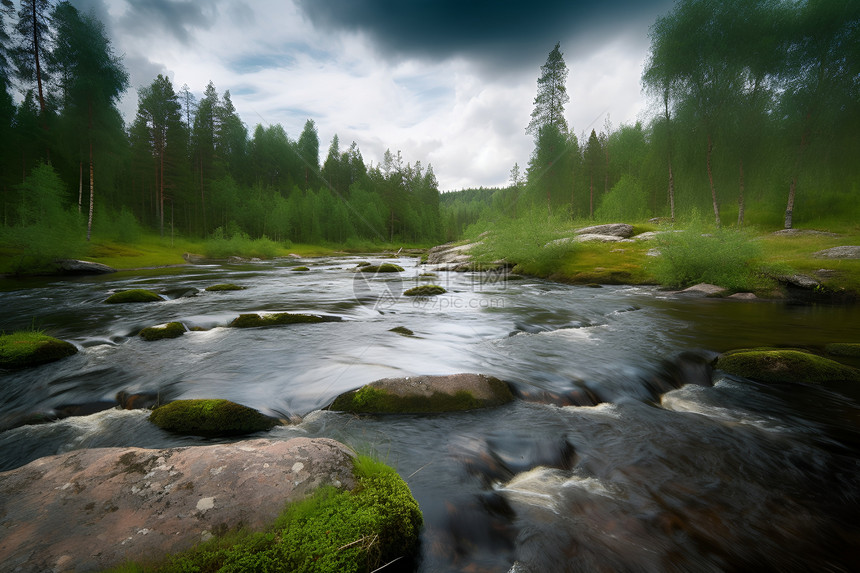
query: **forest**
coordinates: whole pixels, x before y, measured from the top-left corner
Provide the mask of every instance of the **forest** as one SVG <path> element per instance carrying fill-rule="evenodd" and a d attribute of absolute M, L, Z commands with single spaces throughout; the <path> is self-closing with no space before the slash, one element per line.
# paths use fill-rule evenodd
<path fill-rule="evenodd" d="M 532 117 L 525 129 L 534 139 L 534 150 L 525 168 L 513 165 L 508 187 L 440 193 L 432 165 L 406 161 L 399 152 L 387 151 L 379 164 L 367 166 L 357 144 L 332 139 L 323 158 L 313 118 L 294 140 L 281 125 L 245 126 L 236 111 L 228 88 L 221 93 L 211 81 L 200 97 L 161 74 L 139 90 L 137 114 L 127 125 L 116 106 L 130 86 L 128 73 L 99 20 L 64 1 L 40 0 L 0 1 L 0 247 L 51 251 L 46 243 L 74 252 L 95 234 L 131 242 L 141 232 L 206 239 L 239 236 L 273 241 L 356 246 L 387 243 L 431 244 L 460 238 L 471 224 L 486 226 L 536 210 L 567 220 L 634 221 L 657 217 L 673 220 L 708 213 L 716 225 L 753 225 L 774 228 L 860 218 L 860 3 L 850 0 L 680 0 L 650 27 L 650 51 L 641 82 L 651 104 L 649 120 L 615 126 L 608 114 L 601 128 L 579 133 L 565 119 L 569 82 L 588 82 L 590 78 L 570 76 L 558 43 L 540 69 Z"/>

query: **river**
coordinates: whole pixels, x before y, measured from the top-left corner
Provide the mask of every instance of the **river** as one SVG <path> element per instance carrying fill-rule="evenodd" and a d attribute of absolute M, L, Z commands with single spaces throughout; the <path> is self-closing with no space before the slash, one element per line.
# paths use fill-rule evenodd
<path fill-rule="evenodd" d="M 148 423 L 146 410 L 112 410 L 35 425 L 20 425 L 24 420 L 71 405 L 113 400 L 119 391 L 157 393 L 163 399 L 226 398 L 296 422 L 270 431 L 268 438 L 331 437 L 386 460 L 407 480 L 426 517 L 419 570 L 508 572 L 625 571 L 851 571 L 860 565 L 860 392 L 853 388 L 761 384 L 710 370 L 709 361 L 719 352 L 740 347 L 771 346 L 819 347 L 830 342 L 860 342 L 860 306 L 799 305 L 680 297 L 649 286 L 570 286 L 527 277 L 441 271 L 432 278 L 416 258 L 378 259 L 368 261 L 400 263 L 405 272 L 373 276 L 351 271 L 361 258 L 288 259 L 229 265 L 203 265 L 77 278 L 40 278 L 0 282 L 0 330 L 36 328 L 75 344 L 81 352 L 51 365 L 0 374 L 0 472 L 42 457 L 81 448 L 116 446 L 166 447 L 219 441 L 168 434 Z M 360 417 L 322 410 L 336 395 L 380 378 L 460 372 L 491 374 L 514 384 L 523 398 L 501 408 L 443 415 Z M 303 312 L 339 316 L 340 322 L 246 329 L 225 327 L 240 312 Z M 202 328 L 172 340 L 147 342 L 136 336 L 142 328 L 171 321 Z M 109 293 L 130 288 L 147 288 L 164 294 L 163 303 L 103 305 Z M 449 292 L 426 300 L 400 296 L 405 288 L 427 282 L 444 286 Z M 248 287 L 242 291 L 206 292 L 204 287 L 225 281 Z M 411 329 L 411 337 L 389 331 L 396 326 Z M 311 267 L 307 273 L 291 270 L 300 263 Z"/>

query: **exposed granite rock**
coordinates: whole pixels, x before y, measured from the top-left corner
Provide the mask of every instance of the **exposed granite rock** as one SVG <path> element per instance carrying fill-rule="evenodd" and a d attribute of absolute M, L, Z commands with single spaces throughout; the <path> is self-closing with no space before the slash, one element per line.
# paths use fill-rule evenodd
<path fill-rule="evenodd" d="M 352 453 L 344 444 L 328 439 L 295 438 L 287 441 L 255 440 L 229 444 L 151 450 L 136 448 L 112 448 L 81 450 L 43 458 L 15 470 L 0 473 L 0 560 L 3 570 L 26 572 L 100 570 L 132 559 L 145 560 L 184 550 L 207 538 L 242 526 L 253 530 L 264 528 L 278 516 L 287 502 L 305 497 L 324 483 L 350 489 L 354 486 Z"/>
<path fill-rule="evenodd" d="M 705 296 L 717 296 L 727 291 L 726 289 L 717 285 L 705 283 L 701 283 L 679 291 L 679 294 Z"/>
<path fill-rule="evenodd" d="M 459 245 L 448 243 L 431 248 L 428 252 L 427 264 L 458 264 L 471 262 L 471 257 L 468 252 L 473 248 L 481 244 L 481 242 L 476 242 L 463 245 Z"/>
<path fill-rule="evenodd" d="M 817 230 L 799 229 L 792 228 L 790 229 L 784 229 L 773 232 L 772 235 L 783 236 L 795 236 L 814 235 L 834 237 L 838 237 L 839 235 L 835 233 Z"/>
<path fill-rule="evenodd" d="M 514 397 L 507 383 L 493 377 L 476 374 L 456 374 L 444 376 L 418 376 L 402 378 L 390 378 L 378 380 L 353 391 L 347 392 L 337 397 L 330 407 L 331 410 L 347 411 L 361 413 L 426 413 L 458 411 L 498 406 L 512 401 Z"/>
<path fill-rule="evenodd" d="M 728 298 L 732 299 L 743 300 L 757 300 L 758 298 L 754 293 L 746 292 L 736 293 L 729 296 Z"/>
<path fill-rule="evenodd" d="M 114 273 L 117 270 L 105 264 L 87 261 L 71 259 L 59 259 L 55 261 L 58 271 L 64 274 L 83 275 L 94 275 Z"/>
<path fill-rule="evenodd" d="M 813 253 L 813 258 L 830 259 L 860 259 L 860 246 L 838 246 Z"/>
<path fill-rule="evenodd" d="M 593 226 L 577 229 L 574 233 L 578 235 L 590 235 L 613 236 L 621 238 L 630 238 L 633 234 L 634 230 L 633 226 L 629 224 L 616 223 L 614 224 L 606 224 Z"/>

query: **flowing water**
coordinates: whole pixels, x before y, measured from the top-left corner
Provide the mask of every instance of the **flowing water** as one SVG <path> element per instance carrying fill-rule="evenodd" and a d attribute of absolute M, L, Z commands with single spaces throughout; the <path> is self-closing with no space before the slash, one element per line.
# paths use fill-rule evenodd
<path fill-rule="evenodd" d="M 419 571 L 851 571 L 860 566 L 860 413 L 857 388 L 761 384 L 710 370 L 715 353 L 738 347 L 771 346 L 819 347 L 830 342 L 860 342 L 860 308 L 684 298 L 649 287 L 613 286 L 594 288 L 488 274 L 441 272 L 435 277 L 418 277 L 427 270 L 408 256 L 392 261 L 407 268 L 402 274 L 369 276 L 351 271 L 359 259 L 346 257 L 187 267 L 69 279 L 46 278 L 0 284 L 0 330 L 38 328 L 78 345 L 80 353 L 52 364 L 0 375 L 0 472 L 41 457 L 80 448 L 115 446 L 166 447 L 217 441 L 168 434 L 148 423 L 146 410 L 111 409 L 41 424 L 27 422 L 102 408 L 120 392 L 157 394 L 161 399 L 226 398 L 296 422 L 270 431 L 268 438 L 329 436 L 384 459 L 407 480 L 425 515 Z M 443 415 L 355 416 L 321 410 L 340 393 L 384 377 L 460 372 L 491 374 L 514 384 L 520 399 L 502 408 Z M 340 322 L 244 329 L 225 326 L 242 312 L 312 312 L 340 317 Z M 202 328 L 172 340 L 147 342 L 136 336 L 141 328 L 171 321 Z M 164 294 L 161 303 L 108 305 L 101 302 L 113 291 L 144 287 Z M 399 296 L 404 289 L 427 281 L 447 287 L 449 293 L 425 300 Z M 247 286 L 243 291 L 205 292 L 204 287 L 225 281 Z M 411 337 L 389 331 L 398 325 L 414 331 Z M 312 267 L 308 273 L 290 270 L 299 263 Z"/>

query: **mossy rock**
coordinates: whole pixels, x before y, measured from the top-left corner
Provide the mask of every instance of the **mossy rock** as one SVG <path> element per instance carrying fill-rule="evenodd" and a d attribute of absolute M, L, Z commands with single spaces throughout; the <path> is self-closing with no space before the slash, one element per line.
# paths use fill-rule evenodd
<path fill-rule="evenodd" d="M 860 358 L 860 343 L 833 343 L 825 346 L 825 352 L 832 355 L 856 358 Z"/>
<path fill-rule="evenodd" d="M 38 332 L 24 331 L 0 335 L 0 368 L 7 369 L 21 368 L 39 365 L 59 360 L 76 353 L 77 349 L 74 345 L 68 342 L 54 338 Z"/>
<path fill-rule="evenodd" d="M 142 329 L 139 334 L 140 337 L 147 341 L 176 338 L 183 335 L 186 331 L 185 326 L 180 322 L 171 322 L 164 325 L 149 327 Z"/>
<path fill-rule="evenodd" d="M 250 408 L 224 399 L 194 399 L 192 400 L 178 400 L 158 407 L 152 411 L 149 420 L 162 429 L 179 434 L 212 437 L 243 435 L 261 431 L 267 431 L 281 422 Z"/>
<path fill-rule="evenodd" d="M 364 267 L 371 266 L 371 263 L 368 261 L 361 261 L 356 263 L 356 267 Z"/>
<path fill-rule="evenodd" d="M 379 380 L 355 390 L 340 394 L 329 407 L 330 410 L 374 414 L 405 414 L 434 413 L 461 411 L 500 406 L 513 400 L 514 396 L 506 383 L 493 377 L 471 374 L 458 374 L 447 376 L 421 376 L 406 378 Z"/>
<path fill-rule="evenodd" d="M 386 273 L 403 272 L 404 268 L 398 265 L 390 263 L 383 263 L 379 265 L 369 265 L 361 267 L 358 270 L 365 273 Z"/>
<path fill-rule="evenodd" d="M 716 361 L 715 368 L 736 375 L 763 382 L 780 382 L 818 384 L 833 382 L 860 382 L 860 370 L 808 352 L 790 349 L 748 349 L 728 352 L 721 355 Z"/>
<path fill-rule="evenodd" d="M 236 285 L 231 283 L 225 283 L 223 284 L 216 284 L 205 288 L 206 291 L 212 292 L 233 291 L 244 290 L 248 287 Z"/>
<path fill-rule="evenodd" d="M 331 486 L 322 486 L 309 498 L 289 504 L 281 515 L 267 531 L 257 532 L 240 531 L 223 538 L 216 537 L 181 554 L 169 557 L 164 566 L 155 570 L 184 571 L 274 571 L 364 573 L 380 570 L 397 561 L 396 571 L 414 571 L 423 519 L 420 508 L 405 481 L 391 468 L 366 456 L 357 456 L 352 464 L 356 485 L 352 490 L 341 490 Z M 138 570 L 126 568 L 114 571 Z"/>
<path fill-rule="evenodd" d="M 433 296 L 443 294 L 447 292 L 443 287 L 436 285 L 421 285 L 409 289 L 404 292 L 404 296 Z"/>
<path fill-rule="evenodd" d="M 438 274 L 433 272 L 424 272 L 419 274 L 419 277 L 426 278 L 431 278 L 438 277 Z"/>
<path fill-rule="evenodd" d="M 389 332 L 392 332 L 406 336 L 410 336 L 414 335 L 414 331 L 402 326 L 398 326 L 393 328 L 389 329 Z"/>
<path fill-rule="evenodd" d="M 310 271 L 310 268 L 306 266 L 297 266 L 290 269 L 293 271 L 303 272 Z"/>
<path fill-rule="evenodd" d="M 237 328 L 248 328 L 281 325 L 332 322 L 340 321 L 340 317 L 304 314 L 284 313 L 279 313 L 262 315 L 250 313 L 251 314 L 241 314 L 228 325 Z"/>
<path fill-rule="evenodd" d="M 159 295 L 151 291 L 144 289 L 129 289 L 131 290 L 120 291 L 115 293 L 107 298 L 104 302 L 109 304 L 126 303 L 135 303 L 158 302 L 163 300 Z"/>

